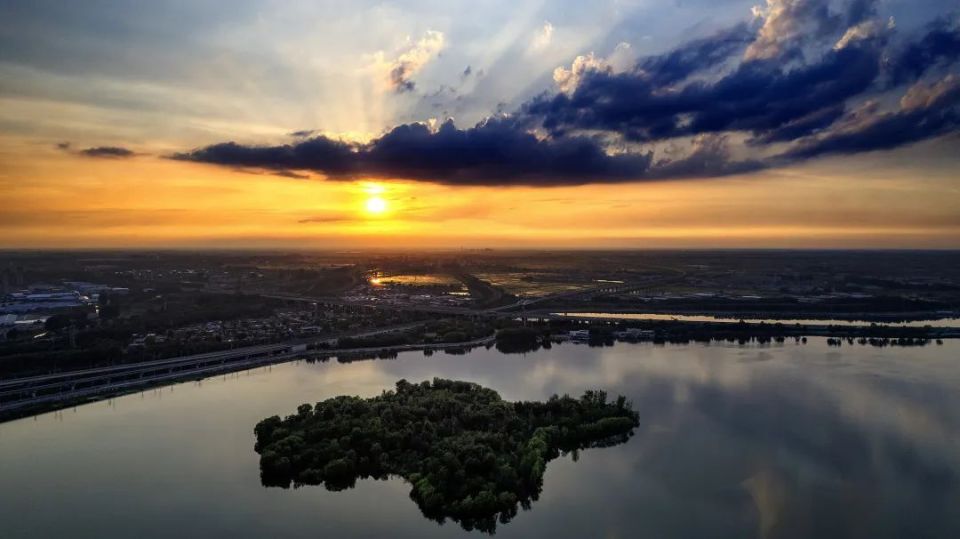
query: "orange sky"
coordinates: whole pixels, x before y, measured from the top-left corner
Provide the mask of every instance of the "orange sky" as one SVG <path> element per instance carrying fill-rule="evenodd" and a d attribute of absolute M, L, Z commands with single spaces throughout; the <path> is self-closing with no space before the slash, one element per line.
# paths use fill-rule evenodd
<path fill-rule="evenodd" d="M 561 247 L 584 248 L 623 247 L 821 247 L 960 248 L 960 195 L 950 163 L 939 169 L 931 165 L 921 174 L 896 152 L 875 155 L 871 160 L 828 160 L 798 168 L 720 179 L 535 188 L 454 187 L 405 181 L 342 182 L 319 178 L 295 179 L 164 159 L 162 148 L 128 159 L 95 159 L 56 149 L 51 140 L 7 137 L 0 139 L 0 184 L 5 202 L 0 207 L 0 248 L 170 247 L 278 247 L 289 248 L 402 247 Z M 372 196 L 385 200 L 386 212 L 373 214 L 365 208 Z"/>
<path fill-rule="evenodd" d="M 960 248 L 960 142 L 956 123 L 960 117 L 960 59 L 928 50 L 931 66 L 906 65 L 915 76 L 891 86 L 893 55 L 922 36 L 928 24 L 956 11 L 946 0 L 882 2 L 871 18 L 841 29 L 819 9 L 795 9 L 801 2 L 737 0 L 722 3 L 696 2 L 464 2 L 287 2 L 236 0 L 228 11 L 216 3 L 24 3 L 0 21 L 0 249 L 63 248 L 305 248 L 420 247 L 665 248 L 669 247 Z M 487 119 L 515 115 L 539 96 L 568 97 L 587 73 L 644 78 L 654 97 L 722 80 L 758 55 L 770 59 L 771 80 L 739 93 L 763 100 L 740 106 L 727 126 L 687 132 L 696 117 L 709 127 L 729 101 L 710 93 L 665 123 L 625 118 L 622 125 L 571 125 L 566 130 L 597 145 L 601 162 L 646 155 L 652 164 L 633 175 L 599 174 L 592 178 L 685 177 L 682 173 L 656 175 L 688 158 L 710 171 L 686 175 L 716 178 L 549 187 L 450 187 L 439 174 L 406 175 L 438 183 L 380 178 L 356 181 L 285 177 L 258 170 L 172 160 L 167 156 L 230 141 L 247 147 L 294 145 L 314 137 L 339 143 L 373 141 L 399 126 L 457 124 L 458 136 Z M 517 151 L 530 161 L 515 169 L 548 171 L 536 181 L 545 184 L 579 181 L 566 160 L 551 169 L 539 152 Z M 830 63 L 847 49 L 864 55 L 877 72 L 861 81 L 847 62 Z M 787 113 L 777 128 L 793 129 L 828 119 L 831 126 L 781 139 L 761 126 Z M 749 27 L 748 45 L 728 51 L 719 62 L 702 43 L 722 45 Z M 794 92 L 781 92 L 780 81 L 798 79 L 793 71 L 832 76 Z M 550 148 L 565 135 L 549 134 L 545 116 L 523 131 Z M 654 134 L 662 124 L 676 127 L 668 137 L 644 142 L 627 137 L 638 124 Z M 661 72 L 662 86 L 646 70 L 674 66 L 676 58 L 700 62 L 692 72 Z M 830 150 L 792 158 L 789 150 L 810 150 L 810 143 L 830 136 L 842 140 Z M 82 150 L 118 146 L 136 153 L 127 158 L 89 157 Z M 654 98 L 641 107 L 618 105 L 614 111 L 670 109 Z M 794 118 L 797 99 L 827 95 Z M 403 150 L 414 168 L 437 161 Z M 508 185 L 526 181 L 521 175 L 479 182 Z M 853 133 L 875 132 L 870 143 L 845 140 Z M 812 52 L 802 59 L 779 55 L 797 47 Z M 902 137 L 897 135 L 940 122 L 944 127 Z M 836 14 L 859 3 L 829 2 Z M 369 212 L 370 198 L 382 199 L 383 212 Z M 730 170 L 764 170 L 743 176 L 725 176 Z M 402 168 L 351 168 L 402 174 Z M 763 167 L 716 167 L 759 162 Z M 718 152 L 699 155 L 713 141 Z M 482 170 L 504 170 L 491 161 Z M 567 178 L 545 177 L 571 171 Z"/>

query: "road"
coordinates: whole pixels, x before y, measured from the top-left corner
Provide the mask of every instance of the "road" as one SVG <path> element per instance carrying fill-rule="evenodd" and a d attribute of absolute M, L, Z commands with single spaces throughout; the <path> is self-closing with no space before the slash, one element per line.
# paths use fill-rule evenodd
<path fill-rule="evenodd" d="M 193 377 L 206 373 L 240 369 L 261 364 L 273 363 L 295 357 L 306 351 L 307 345 L 325 343 L 340 337 L 367 337 L 399 331 L 404 331 L 421 326 L 425 322 L 416 322 L 340 335 L 336 337 L 327 336 L 298 339 L 280 343 L 242 347 L 226 350 L 159 360 L 9 379 L 0 381 L 0 415 L 13 409 L 40 403 L 103 393 L 124 387 L 156 384 L 161 381 Z"/>
<path fill-rule="evenodd" d="M 373 356 L 388 352 L 465 348 L 484 346 L 494 341 L 494 335 L 489 337 L 456 343 L 415 344 L 343 349 L 315 350 L 310 352 L 292 351 L 245 358 L 216 364 L 199 365 L 186 369 L 161 369 L 157 371 L 148 367 L 139 372 L 135 376 L 109 380 L 93 386 L 79 388 L 62 383 L 60 390 L 41 394 L 26 394 L 17 399 L 0 403 L 0 420 L 11 419 L 27 413 L 36 413 L 38 406 L 56 410 L 70 404 L 90 402 L 140 389 L 200 378 L 294 360 L 307 355 L 318 358 L 352 356 Z"/>

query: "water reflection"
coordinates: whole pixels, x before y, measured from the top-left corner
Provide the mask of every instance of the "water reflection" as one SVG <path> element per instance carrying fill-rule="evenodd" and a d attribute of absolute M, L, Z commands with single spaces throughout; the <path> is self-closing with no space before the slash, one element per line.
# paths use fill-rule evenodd
<path fill-rule="evenodd" d="M 423 518 L 407 497 L 409 486 L 398 480 L 358 482 L 356 489 L 336 494 L 317 488 L 282 491 L 260 487 L 251 426 L 264 417 L 340 394 L 375 396 L 401 378 L 420 381 L 437 377 L 468 380 L 496 389 L 506 400 L 541 400 L 555 393 L 577 395 L 592 387 L 625 394 L 640 412 L 640 427 L 629 444 L 584 452 L 576 465 L 567 457 L 549 463 L 540 502 L 498 530 L 498 536 L 619 537 L 959 537 L 960 533 L 960 388 L 959 343 L 921 348 L 828 347 L 821 338 L 804 345 L 740 346 L 722 344 L 674 346 L 629 343 L 600 349 L 566 344 L 525 354 L 504 354 L 480 348 L 463 355 L 404 353 L 394 360 L 289 364 L 147 392 L 62 412 L 0 425 L 0 511 L 5 537 L 69 536 L 273 536 L 446 537 L 466 534 L 456 525 L 439 526 Z"/>

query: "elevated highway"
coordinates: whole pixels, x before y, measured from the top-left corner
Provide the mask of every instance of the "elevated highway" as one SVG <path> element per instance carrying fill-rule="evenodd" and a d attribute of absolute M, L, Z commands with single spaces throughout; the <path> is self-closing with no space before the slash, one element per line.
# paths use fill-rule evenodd
<path fill-rule="evenodd" d="M 336 339 L 330 336 L 318 337 L 278 343 L 250 346 L 166 359 L 55 373 L 26 377 L 0 380 L 0 417 L 18 409 L 65 401 L 74 401 L 87 397 L 93 399 L 98 396 L 131 388 L 148 386 L 290 360 L 305 353 L 310 345 L 327 343 Z M 421 322 L 364 331 L 340 336 L 363 337 L 411 329 L 420 326 Z"/>

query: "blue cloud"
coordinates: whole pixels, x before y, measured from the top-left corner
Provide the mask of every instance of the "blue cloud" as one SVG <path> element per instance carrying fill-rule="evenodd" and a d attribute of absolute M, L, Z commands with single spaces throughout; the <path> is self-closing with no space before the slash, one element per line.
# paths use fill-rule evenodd
<path fill-rule="evenodd" d="M 589 56 L 563 91 L 541 93 L 519 106 L 512 114 L 494 116 L 465 129 L 447 121 L 435 131 L 420 123 L 401 124 L 366 144 L 347 143 L 320 136 L 281 146 L 245 146 L 230 142 L 178 154 L 176 159 L 277 170 L 312 170 L 331 178 L 384 177 L 454 184 L 553 185 L 718 176 L 745 173 L 827 155 L 884 150 L 960 131 L 960 91 L 953 75 L 960 57 L 960 26 L 955 19 L 940 17 L 915 37 L 901 37 L 878 14 L 875 0 L 777 0 L 761 21 L 737 24 L 704 38 L 692 40 L 662 54 L 640 58 L 630 69 L 618 71 L 601 59 Z M 881 105 L 899 100 L 899 109 Z"/>

